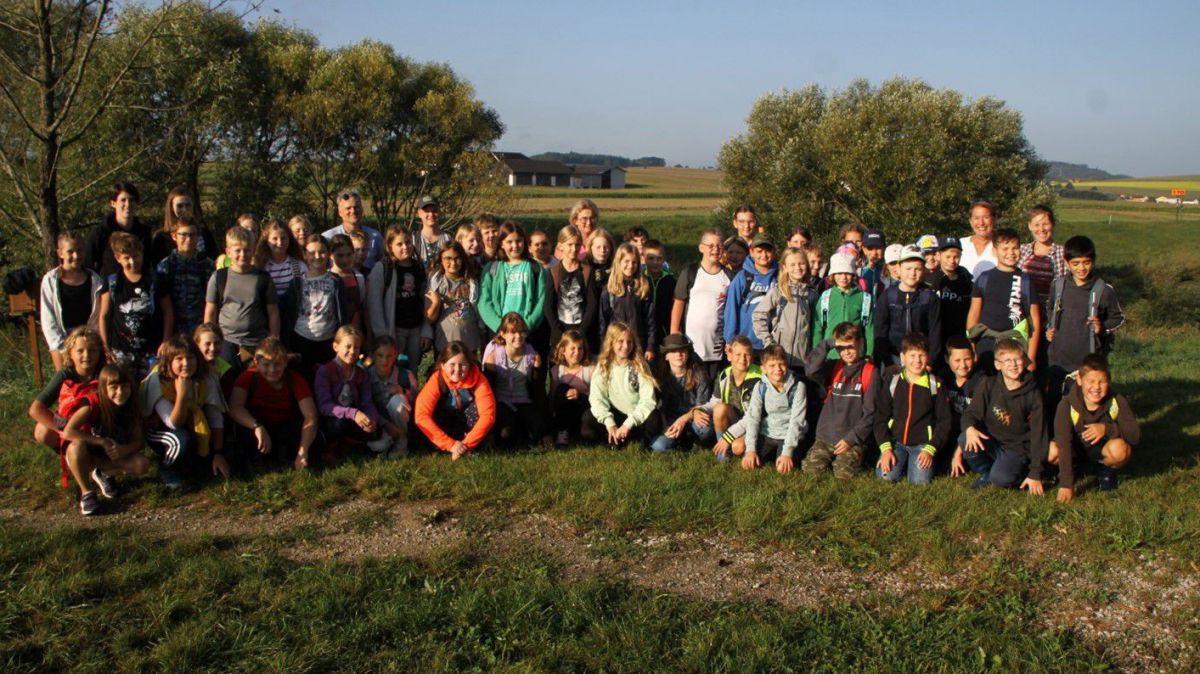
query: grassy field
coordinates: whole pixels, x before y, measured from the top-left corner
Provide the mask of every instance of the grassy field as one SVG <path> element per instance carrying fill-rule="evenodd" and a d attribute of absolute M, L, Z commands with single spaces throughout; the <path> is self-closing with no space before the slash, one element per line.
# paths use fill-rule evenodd
<path fill-rule="evenodd" d="M 1187 198 L 1194 198 L 1200 195 L 1200 176 L 1194 175 L 1182 176 L 1156 177 L 1100 181 L 1088 181 L 1074 182 L 1076 189 L 1090 189 L 1094 187 L 1103 192 L 1114 194 L 1140 194 L 1153 197 L 1162 196 L 1170 196 L 1172 189 L 1183 189 L 1187 191 Z"/>
<path fill-rule="evenodd" d="M 129 482 L 112 516 L 81 527 L 72 497 L 57 487 L 53 455 L 29 441 L 25 406 L 34 389 L 19 334 L 0 332 L 0 463 L 0 570 L 0 660 L 6 671 L 216 670 L 573 671 L 791 671 L 1100 671 L 1107 668 L 1195 671 L 1200 630 L 1200 370 L 1194 367 L 1200 348 L 1199 214 L 1143 205 L 1068 201 L 1059 203 L 1059 240 L 1084 232 L 1098 242 L 1100 274 L 1115 285 L 1132 322 L 1119 337 L 1114 362 L 1118 388 L 1128 396 L 1143 425 L 1144 439 L 1116 495 L 1100 495 L 1087 477 L 1069 507 L 1021 493 L 972 492 L 968 480 L 939 479 L 926 489 L 887 485 L 866 475 L 848 483 L 715 464 L 705 452 L 659 456 L 594 447 L 483 456 L 457 464 L 429 454 L 394 463 L 364 459 L 316 474 L 272 473 L 182 494 L 167 494 L 153 479 Z M 714 223 L 705 209 L 624 211 L 598 197 L 604 225 L 616 230 L 640 223 L 668 242 L 675 265 L 695 256 L 695 232 Z M 426 536 L 444 529 L 459 532 L 453 543 L 429 548 L 372 548 L 371 535 Z M 512 522 L 548 517 L 562 528 L 514 540 Z M 526 225 L 561 225 L 566 211 L 521 215 Z M 387 513 L 405 503 L 422 510 L 415 524 Z M 346 551 L 307 558 L 293 553 L 303 547 Z M 362 508 L 351 518 L 334 515 L 348 505 Z"/>

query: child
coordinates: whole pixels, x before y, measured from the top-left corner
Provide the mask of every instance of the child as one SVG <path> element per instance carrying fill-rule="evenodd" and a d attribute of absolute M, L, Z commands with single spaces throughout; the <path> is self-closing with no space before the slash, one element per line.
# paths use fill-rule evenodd
<path fill-rule="evenodd" d="M 296 215 L 289 219 L 288 224 L 288 229 L 294 241 L 302 246 L 315 234 L 315 230 L 310 220 L 305 215 Z"/>
<path fill-rule="evenodd" d="M 564 332 L 557 343 L 550 372 L 551 397 L 556 446 L 565 447 L 573 435 L 588 443 L 599 436 L 599 424 L 591 414 L 589 404 L 590 384 L 595 368 L 589 356 L 586 341 L 579 330 L 571 329 Z"/>
<path fill-rule="evenodd" d="M 821 474 L 831 469 L 835 478 L 848 479 L 861 472 L 867 441 L 871 436 L 875 415 L 875 396 L 871 393 L 880 385 L 875 366 L 865 356 L 863 327 L 857 323 L 843 322 L 834 327 L 833 337 L 817 343 L 807 357 L 805 374 L 825 391 L 824 401 L 817 420 L 814 443 L 803 460 L 802 469 L 807 474 Z M 836 350 L 836 361 L 826 358 L 831 350 Z"/>
<path fill-rule="evenodd" d="M 260 238 L 260 226 L 257 219 L 253 214 L 245 213 L 237 217 L 235 226 L 244 230 L 250 234 L 248 248 L 253 252 L 257 242 Z M 217 269 L 229 268 L 233 262 L 232 257 L 226 252 L 219 255 L 216 260 L 215 265 Z M 254 257 L 251 253 L 250 260 Z"/>
<path fill-rule="evenodd" d="M 812 315 L 816 294 L 808 285 L 809 269 L 807 257 L 799 248 L 788 248 L 783 255 L 777 284 L 770 289 L 754 311 L 752 319 L 755 335 L 764 346 L 779 344 L 787 355 L 789 368 L 802 372 L 806 358 L 811 348 Z"/>
<path fill-rule="evenodd" d="M 815 242 L 807 245 L 803 249 L 807 257 L 813 286 L 819 292 L 826 289 L 825 279 L 829 274 L 829 269 L 824 259 L 823 250 Z"/>
<path fill-rule="evenodd" d="M 1079 367 L 1085 357 L 1092 354 L 1106 356 L 1111 351 L 1113 333 L 1123 325 L 1125 318 L 1114 289 L 1094 274 L 1096 251 L 1092 240 L 1083 236 L 1069 238 L 1064 247 L 1069 275 L 1056 278 L 1050 286 L 1050 314 L 1047 323 L 1046 339 L 1049 343 L 1048 364 L 1048 392 L 1052 397 L 1048 402 L 1056 405 L 1065 379 Z"/>
<path fill-rule="evenodd" d="M 353 240 L 347 234 L 337 234 L 327 239 L 330 259 L 332 263 L 330 271 L 341 279 L 345 290 L 346 301 L 343 314 L 348 324 L 364 331 L 370 326 L 367 315 L 370 287 L 364 274 L 356 268 L 357 253 L 353 245 Z"/>
<path fill-rule="evenodd" d="M 143 273 L 141 240 L 127 232 L 115 232 L 110 239 L 113 255 L 121 269 L 107 278 L 100 300 L 99 321 L 100 334 L 109 361 L 129 368 L 136 379 L 140 380 L 148 370 L 168 328 L 173 324 L 172 305 L 162 285 L 157 282 L 153 270 Z"/>
<path fill-rule="evenodd" d="M 541 266 L 529 260 L 525 233 L 519 225 L 510 221 L 501 226 L 501 244 L 503 260 L 494 261 L 484 270 L 479 303 L 479 312 L 487 327 L 494 333 L 499 331 L 502 318 L 510 312 L 518 313 L 532 332 L 536 329 L 543 321 L 546 292 L 546 272 Z"/>
<path fill-rule="evenodd" d="M 222 393 L 228 397 L 238 374 L 239 370 L 221 356 L 224 340 L 219 326 L 214 323 L 201 323 L 192 333 L 193 340 L 210 371 L 215 372 L 220 380 Z"/>
<path fill-rule="evenodd" d="M 946 389 L 935 376 L 927 371 L 930 357 L 927 338 L 919 333 L 912 333 L 902 338 L 899 351 L 902 366 L 887 368 L 876 389 L 875 438 L 882 452 L 876 470 L 878 476 L 892 483 L 899 482 L 906 474 L 911 485 L 927 485 L 933 480 L 935 452 L 949 440 L 950 415 Z"/>
<path fill-rule="evenodd" d="M 484 265 L 488 262 L 501 259 L 503 255 L 500 249 L 501 236 L 499 219 L 491 213 L 483 213 L 475 218 L 474 223 L 479 232 L 483 247 L 482 254 Z"/>
<path fill-rule="evenodd" d="M 414 256 L 411 234 L 400 225 L 393 225 L 386 231 L 386 255 L 384 260 L 373 268 L 368 283 L 368 312 L 372 333 L 377 336 L 386 334 L 394 337 L 405 360 L 405 366 L 416 372 L 431 333 L 427 333 L 425 298 L 428 288 L 427 276 L 424 268 Z"/>
<path fill-rule="evenodd" d="M 919 236 L 915 244 L 923 256 L 924 272 L 931 274 L 939 267 L 939 261 L 938 254 L 940 247 L 940 243 L 937 237 L 931 234 L 928 234 Z"/>
<path fill-rule="evenodd" d="M 591 413 L 607 431 L 608 444 L 618 447 L 631 439 L 643 436 L 645 423 L 656 408 L 654 380 L 632 327 L 620 322 L 614 322 L 608 326 L 595 373 L 590 387 L 589 398 Z"/>
<path fill-rule="evenodd" d="M 486 439 L 496 420 L 496 404 L 492 390 L 486 378 L 475 364 L 469 350 L 460 342 L 450 342 L 441 352 L 434 371 L 418 395 L 415 408 L 415 420 L 418 427 L 429 441 L 439 450 L 449 453 L 453 462 L 473 453 Z"/>
<path fill-rule="evenodd" d="M 803 249 L 812 243 L 813 239 L 812 233 L 808 228 L 802 227 L 797 227 L 790 233 L 787 244 L 789 248 Z"/>
<path fill-rule="evenodd" d="M 237 368 L 250 359 L 254 347 L 267 336 L 279 337 L 280 331 L 280 316 L 277 293 L 269 275 L 251 266 L 251 251 L 254 239 L 249 230 L 236 226 L 226 231 L 225 242 L 226 255 L 230 261 L 228 268 L 216 270 L 207 284 L 204 322 L 218 324 L 224 338 L 221 356 Z"/>
<path fill-rule="evenodd" d="M 938 295 L 943 340 L 948 341 L 952 336 L 965 335 L 966 321 L 970 306 L 973 282 L 971 273 L 959 265 L 962 251 L 960 241 L 955 237 L 944 237 L 939 248 L 938 257 L 938 267 L 929 278 L 928 282 L 930 286 Z"/>
<path fill-rule="evenodd" d="M 367 369 L 374 403 L 382 421 L 383 436 L 370 447 L 376 451 L 387 451 L 387 458 L 398 458 L 407 455 L 409 424 L 413 408 L 413 399 L 417 392 L 417 380 L 412 370 L 397 366 L 398 347 L 395 339 L 389 335 L 377 336 L 372 345 L 372 364 Z"/>
<path fill-rule="evenodd" d="M 609 279 L 615 248 L 615 242 L 611 235 L 604 228 L 597 228 L 584 238 L 585 245 L 584 261 L 591 270 L 592 276 L 590 284 L 591 299 L 597 313 L 597 319 L 584 327 L 590 327 L 590 331 L 584 333 L 588 340 L 592 354 L 598 354 L 604 338 L 604 332 L 599 320 L 599 310 L 600 296 Z"/>
<path fill-rule="evenodd" d="M 333 358 L 332 340 L 337 328 L 345 322 L 346 291 L 341 277 L 328 271 L 329 256 L 328 245 L 322 237 L 312 236 L 304 247 L 306 262 L 303 276 L 290 279 L 286 304 L 285 331 L 292 349 L 299 355 L 299 372 L 306 378 L 311 377 L 315 367 Z"/>
<path fill-rule="evenodd" d="M 646 244 L 649 240 L 649 232 L 643 226 L 635 226 L 628 229 L 624 236 L 624 242 L 632 244 L 637 250 L 639 256 L 644 257 L 644 249 Z"/>
<path fill-rule="evenodd" d="M 327 465 L 335 464 L 355 447 L 380 437 L 379 416 L 374 403 L 369 378 L 365 370 L 357 366 L 363 342 L 362 331 L 345 324 L 336 331 L 333 343 L 335 357 L 329 362 L 317 368 L 314 384 L 321 430 L 327 444 L 320 456 Z"/>
<path fill-rule="evenodd" d="M 148 262 L 156 266 L 177 248 L 174 236 L 176 225 L 185 217 L 193 220 L 198 226 L 197 237 L 193 244 L 193 250 L 211 261 L 217 250 L 213 237 L 206 229 L 200 226 L 193 200 L 187 188 L 183 186 L 176 186 L 169 191 L 164 203 L 163 227 L 153 235 L 149 248 L 150 253 Z"/>
<path fill-rule="evenodd" d="M 617 249 L 607 282 L 600 294 L 599 313 L 599 327 L 602 332 L 607 330 L 608 324 L 620 322 L 632 328 L 637 336 L 639 344 L 645 344 L 645 359 L 650 362 L 654 357 L 656 325 L 652 304 L 649 281 L 640 270 L 640 259 L 636 248 L 631 243 L 624 243 Z"/>
<path fill-rule="evenodd" d="M 477 277 L 480 270 L 484 267 L 486 262 L 483 258 L 483 244 L 479 229 L 473 223 L 463 223 L 456 229 L 455 240 L 462 247 L 468 258 L 468 263 L 472 266 Z"/>
<path fill-rule="evenodd" d="M 723 244 L 724 258 L 724 265 L 727 270 L 734 274 L 742 270 L 750 253 L 750 249 L 747 243 L 735 234 L 725 240 Z"/>
<path fill-rule="evenodd" d="M 451 238 L 449 234 L 441 230 L 438 225 L 440 217 L 440 203 L 436 198 L 427 195 L 422 197 L 417 203 L 417 215 L 422 225 L 413 238 L 414 256 L 423 269 L 427 269 L 436 258 L 439 251 L 451 242 Z"/>
<path fill-rule="evenodd" d="M 277 298 L 282 298 L 291 287 L 293 279 L 302 277 L 307 270 L 304 260 L 305 254 L 303 247 L 304 243 L 292 239 L 289 230 L 277 221 L 269 219 L 262 228 L 262 234 L 257 243 L 254 256 L 254 266 L 269 274 L 276 290 Z"/>
<path fill-rule="evenodd" d="M 963 459 L 962 447 L 958 446 L 957 439 L 962 432 L 961 422 L 962 416 L 970 404 L 979 386 L 986 378 L 983 372 L 975 368 L 975 358 L 974 345 L 962 334 L 955 334 L 948 339 L 945 350 L 945 363 L 939 374 L 939 381 L 945 386 L 950 409 L 950 438 L 954 447 L 953 456 L 950 465 L 950 476 L 956 477 L 966 474 L 967 469 Z"/>
<path fill-rule="evenodd" d="M 76 328 L 66 337 L 62 350 L 65 366 L 59 369 L 30 405 L 28 414 L 35 422 L 33 436 L 36 441 L 55 450 L 59 455 L 63 488 L 68 487 L 68 467 L 66 453 L 69 443 L 62 434 L 68 420 L 81 408 L 95 402 L 98 387 L 97 378 L 103 363 L 103 347 L 98 333 L 84 326 Z M 81 489 L 87 490 L 81 483 Z M 57 404 L 56 410 L 51 409 Z"/>
<path fill-rule="evenodd" d="M 734 276 L 728 290 L 725 308 L 724 336 L 727 343 L 737 335 L 748 336 L 756 352 L 763 348 L 763 342 L 754 334 L 752 316 L 760 301 L 777 282 L 778 266 L 776 261 L 774 244 L 764 235 L 760 234 L 753 239 L 751 250 L 752 259 L 744 263 L 741 273 Z"/>
<path fill-rule="evenodd" d="M 189 334 L 204 321 L 205 295 L 208 281 L 215 268 L 213 260 L 199 251 L 196 246 L 200 240 L 200 229 L 192 217 L 186 214 L 176 219 L 172 233 L 173 249 L 157 265 L 156 272 L 172 305 L 172 324 L 166 327 L 164 334 L 169 335 L 179 332 Z"/>
<path fill-rule="evenodd" d="M 1034 371 L 1042 326 L 1039 298 L 1030 278 L 1016 267 L 1019 257 L 1019 238 L 1016 230 L 1001 228 L 996 231 L 993 243 L 996 259 L 995 266 L 979 275 L 974 286 L 966 326 L 972 338 L 977 340 L 976 350 L 979 363 L 987 364 L 994 360 L 991 354 L 997 338 L 1017 337 L 1027 345 L 1030 370 Z"/>
<path fill-rule="evenodd" d="M 1026 372 L 1028 361 L 1020 343 L 1013 339 L 1000 339 L 995 344 L 994 357 L 997 374 L 982 382 L 961 420 L 965 431 L 959 439 L 967 465 L 981 476 L 972 487 L 979 488 L 992 484 L 1002 488 L 1019 487 L 1039 496 L 1043 494 L 1041 476 L 1048 453 L 1047 425 L 1045 421 L 1042 397 L 1031 373 Z M 1005 258 L 997 250 L 998 266 Z M 987 270 L 985 276 L 997 270 Z"/>
<path fill-rule="evenodd" d="M 1106 360 L 1101 354 L 1090 354 L 1084 357 L 1078 369 L 1077 383 L 1059 404 L 1054 419 L 1054 441 L 1050 444 L 1048 461 L 1059 466 L 1060 485 L 1057 500 L 1062 503 L 1068 503 L 1074 496 L 1075 456 L 1083 456 L 1095 469 L 1100 491 L 1114 491 L 1118 484 L 1116 471 L 1127 463 L 1131 456 L 1133 447 L 1140 442 L 1140 428 L 1127 399 L 1111 390 L 1111 374 Z"/>
<path fill-rule="evenodd" d="M 899 270 L 899 260 L 904 248 L 901 244 L 892 244 L 886 247 L 884 254 L 885 270 L 886 273 L 883 281 L 884 287 L 894 285 L 898 282 Z"/>
<path fill-rule="evenodd" d="M 886 245 L 886 239 L 883 231 L 879 229 L 867 229 L 863 237 L 863 247 L 864 265 L 860 270 L 860 275 L 873 295 L 877 297 L 886 275 L 886 268 L 884 260 Z"/>
<path fill-rule="evenodd" d="M 370 237 L 363 229 L 357 229 L 345 234 L 350 239 L 353 249 L 353 257 L 352 268 L 357 273 L 364 273 L 367 258 L 370 251 Z"/>
<path fill-rule="evenodd" d="M 925 261 L 920 249 L 915 246 L 906 246 L 900 257 L 898 283 L 885 290 L 875 308 L 874 324 L 876 361 L 883 367 L 901 364 L 901 341 L 910 334 L 920 333 L 928 337 L 930 348 L 927 354 L 930 363 L 940 359 L 942 344 L 942 329 L 940 315 L 940 304 L 937 293 L 921 282 L 925 272 Z"/>
<path fill-rule="evenodd" d="M 532 346 L 527 343 L 529 328 L 519 314 L 510 311 L 501 321 L 495 337 L 487 346 L 483 355 L 483 369 L 492 387 L 496 401 L 496 423 L 502 444 L 511 447 L 543 439 L 549 445 L 549 437 L 542 422 L 544 388 L 538 385 L 544 381 L 539 371 L 543 366 L 543 362 Z"/>
<path fill-rule="evenodd" d="M 707 229 L 701 233 L 698 249 L 701 255 L 700 260 L 684 266 L 675 287 L 670 327 L 670 332 L 685 334 L 692 343 L 709 376 L 710 381 L 715 381 L 723 366 L 725 346 L 723 324 L 724 310 L 731 274 L 721 266 L 721 233 L 715 229 Z"/>
<path fill-rule="evenodd" d="M 257 465 L 263 459 L 272 466 L 292 465 L 298 471 L 308 466 L 318 435 L 319 416 L 312 391 L 305 378 L 288 368 L 289 353 L 279 339 L 270 336 L 255 346 L 254 367 L 238 375 L 230 397 L 230 418 L 247 431 L 238 433 L 241 457 Z"/>
<path fill-rule="evenodd" d="M 562 335 L 575 329 L 583 334 L 589 334 L 596 319 L 596 299 L 591 292 L 593 272 L 591 265 L 580 261 L 580 254 L 583 248 L 583 239 L 576 227 L 568 225 L 559 230 L 555 252 L 559 262 L 549 268 L 546 300 L 544 308 L 545 318 L 550 327 L 551 343 L 559 345 Z"/>
<path fill-rule="evenodd" d="M 788 474 L 793 468 L 793 454 L 807 431 L 806 410 L 806 393 L 804 383 L 792 375 L 788 368 L 788 356 L 782 347 L 777 344 L 764 348 L 761 358 L 763 377 L 755 387 L 746 412 L 746 435 L 745 452 L 742 458 L 742 468 L 748 470 L 756 468 L 763 462 L 774 462 L 779 474 Z"/>
<path fill-rule="evenodd" d="M 847 322 L 862 326 L 865 336 L 865 348 L 864 357 L 870 357 L 874 350 L 873 308 L 870 295 L 863 292 L 857 284 L 853 257 L 840 253 L 832 256 L 829 270 L 833 285 L 821 294 L 817 302 L 817 309 L 812 334 L 813 346 L 832 337 L 835 326 Z M 828 357 L 834 359 L 835 355 L 831 353 Z"/>
<path fill-rule="evenodd" d="M 686 335 L 676 333 L 666 337 L 661 348 L 663 357 L 657 365 L 656 377 L 661 393 L 660 407 L 653 418 L 653 429 L 648 433 L 651 438 L 650 449 L 655 452 L 669 451 L 693 438 L 706 446 L 716 438 L 709 417 L 698 412 L 699 408 L 711 398 L 712 386 Z M 698 423 L 701 418 L 705 423 Z"/>
<path fill-rule="evenodd" d="M 40 289 L 40 318 L 43 335 L 49 349 L 55 371 L 62 370 L 65 360 L 62 352 L 66 337 L 78 327 L 85 327 L 95 330 L 99 330 L 100 301 L 104 288 L 104 281 L 98 274 L 84 266 L 84 238 L 77 232 L 68 232 L 59 235 L 57 242 L 57 254 L 61 264 L 46 273 L 42 279 Z"/>
<path fill-rule="evenodd" d="M 717 440 L 713 448 L 714 455 L 720 460 L 726 460 L 731 452 L 736 456 L 742 456 L 745 450 L 745 426 L 744 415 L 752 392 L 762 374 L 758 365 L 753 364 L 753 346 L 747 337 L 739 335 L 725 346 L 725 353 L 730 365 L 719 374 L 713 385 L 712 399 L 697 409 L 698 415 L 695 419 L 698 425 L 705 425 L 706 418 L 711 421 Z"/>
<path fill-rule="evenodd" d="M 529 251 L 531 258 L 548 270 L 555 260 L 552 253 L 553 248 L 550 242 L 549 236 L 543 229 L 537 228 L 529 234 Z"/>
<path fill-rule="evenodd" d="M 475 267 L 466 252 L 458 242 L 454 242 L 440 250 L 433 264 L 427 296 L 426 318 L 433 327 L 434 349 L 439 353 L 449 342 L 460 341 L 476 354 L 482 346 L 482 328 L 478 308 L 480 290 Z"/>
<path fill-rule="evenodd" d="M 224 455 L 224 415 L 226 407 L 217 375 L 209 370 L 193 342 L 186 335 L 176 334 L 164 341 L 159 362 L 141 386 L 142 412 L 147 418 L 146 443 L 160 458 L 159 476 L 168 489 L 177 489 L 183 485 L 183 473 L 191 473 L 206 467 L 214 474 L 229 479 L 229 465 Z"/>
<path fill-rule="evenodd" d="M 144 443 L 141 432 L 141 421 L 135 396 L 136 386 L 127 370 L 114 365 L 106 365 L 100 370 L 95 400 L 85 399 L 68 421 L 62 435 L 69 443 L 65 455 L 72 476 L 81 490 L 80 509 L 84 516 L 95 514 L 100 509 L 95 493 L 87 483 L 88 477 L 105 499 L 117 497 L 117 487 L 110 477 L 115 474 L 141 476 L 149 470 L 149 462 L 141 452 Z"/>
<path fill-rule="evenodd" d="M 655 239 L 649 239 L 643 246 L 642 256 L 644 273 L 650 283 L 652 312 L 656 329 L 652 338 L 653 344 L 660 344 L 670 330 L 676 282 L 676 278 L 667 265 L 665 244 Z"/>

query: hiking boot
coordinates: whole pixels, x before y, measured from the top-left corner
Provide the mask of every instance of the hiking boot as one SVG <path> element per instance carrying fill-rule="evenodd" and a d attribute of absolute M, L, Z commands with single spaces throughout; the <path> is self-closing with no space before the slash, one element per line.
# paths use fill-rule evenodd
<path fill-rule="evenodd" d="M 408 456 L 407 438 L 402 436 L 393 443 L 390 450 L 387 454 L 387 458 L 392 459 L 396 459 Z"/>
<path fill-rule="evenodd" d="M 107 499 L 114 499 L 117 495 L 117 488 L 111 477 L 103 473 L 99 468 L 95 468 L 90 475 L 92 480 L 99 490 L 101 495 Z"/>
<path fill-rule="evenodd" d="M 172 467 L 164 466 L 160 466 L 159 471 L 159 477 L 166 488 L 173 490 L 179 489 L 183 486 L 183 482 L 182 478 Z"/>
<path fill-rule="evenodd" d="M 1097 478 L 1099 491 L 1104 492 L 1111 492 L 1116 490 L 1118 486 L 1118 480 L 1116 471 L 1112 468 L 1102 464 L 1097 466 Z"/>
<path fill-rule="evenodd" d="M 82 494 L 79 503 L 81 513 L 85 516 L 92 516 L 99 512 L 100 508 L 100 504 L 94 491 L 87 491 Z"/>

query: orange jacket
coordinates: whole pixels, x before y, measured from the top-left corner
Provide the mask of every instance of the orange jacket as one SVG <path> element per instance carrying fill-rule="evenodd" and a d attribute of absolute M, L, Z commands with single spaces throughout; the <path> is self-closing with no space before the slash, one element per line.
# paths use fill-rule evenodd
<path fill-rule="evenodd" d="M 462 382 L 455 383 L 443 379 L 440 369 L 436 370 L 417 396 L 415 408 L 415 420 L 418 427 L 433 444 L 442 451 L 449 451 L 457 440 L 446 434 L 435 422 L 433 416 L 442 394 L 442 386 L 449 390 L 460 389 L 469 389 L 473 396 L 478 416 L 478 420 L 461 441 L 469 448 L 473 450 L 484 440 L 494 424 L 496 415 L 495 399 L 490 385 L 485 377 L 477 367 L 473 367 Z"/>

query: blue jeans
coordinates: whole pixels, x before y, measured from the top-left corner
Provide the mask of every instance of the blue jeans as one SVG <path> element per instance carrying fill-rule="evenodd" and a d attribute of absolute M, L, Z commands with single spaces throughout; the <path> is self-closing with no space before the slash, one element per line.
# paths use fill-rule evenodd
<path fill-rule="evenodd" d="M 982 479 L 1000 488 L 1017 488 L 1028 473 L 1028 458 L 1020 451 L 1006 448 L 993 438 L 983 439 L 984 451 L 973 452 L 966 450 L 966 435 L 965 430 L 958 438 L 959 446 L 963 448 L 963 459 L 972 471 L 980 474 Z"/>
<path fill-rule="evenodd" d="M 934 473 L 934 466 L 931 461 L 929 468 L 921 468 L 917 460 L 923 451 L 922 445 L 912 445 L 894 444 L 892 450 L 896 460 L 891 470 L 884 472 L 877 466 L 876 474 L 880 477 L 893 483 L 901 481 L 907 472 L 909 483 L 916 485 L 927 485 L 932 481 Z"/>
<path fill-rule="evenodd" d="M 662 434 L 656 435 L 650 445 L 650 449 L 655 452 L 664 452 L 672 450 L 690 435 L 695 438 L 697 443 L 704 445 L 715 443 L 715 434 L 711 423 L 702 428 L 697 426 L 694 422 L 689 422 L 686 426 L 678 439 L 672 439 Z"/>

